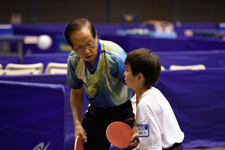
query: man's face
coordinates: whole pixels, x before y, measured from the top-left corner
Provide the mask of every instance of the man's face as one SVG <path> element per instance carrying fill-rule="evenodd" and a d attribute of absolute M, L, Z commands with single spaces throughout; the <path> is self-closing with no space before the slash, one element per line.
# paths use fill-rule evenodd
<path fill-rule="evenodd" d="M 82 28 L 82 29 L 71 33 L 70 37 L 71 43 L 72 41 L 73 46 L 72 48 L 79 57 L 83 59 L 89 63 L 89 65 L 93 65 L 94 63 L 95 58 L 97 54 L 97 39 L 93 37 L 89 28 L 86 27 Z"/>

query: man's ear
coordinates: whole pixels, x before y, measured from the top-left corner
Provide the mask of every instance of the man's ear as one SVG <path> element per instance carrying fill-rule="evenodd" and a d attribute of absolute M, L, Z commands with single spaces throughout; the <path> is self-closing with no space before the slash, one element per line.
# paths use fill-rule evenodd
<path fill-rule="evenodd" d="M 97 30 L 96 32 L 96 37 L 95 37 L 97 41 L 98 36 L 97 38 Z"/>

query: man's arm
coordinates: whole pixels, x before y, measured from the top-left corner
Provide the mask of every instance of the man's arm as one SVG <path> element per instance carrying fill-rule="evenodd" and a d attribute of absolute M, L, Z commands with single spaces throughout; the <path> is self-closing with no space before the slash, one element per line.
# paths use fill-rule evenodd
<path fill-rule="evenodd" d="M 71 90 L 70 99 L 70 103 L 73 117 L 75 129 L 75 137 L 77 136 L 81 136 L 82 139 L 84 143 L 85 142 L 87 141 L 87 137 L 85 131 L 82 126 L 81 122 L 81 118 L 83 105 L 83 88 L 79 88 L 81 89 L 73 89 Z"/>

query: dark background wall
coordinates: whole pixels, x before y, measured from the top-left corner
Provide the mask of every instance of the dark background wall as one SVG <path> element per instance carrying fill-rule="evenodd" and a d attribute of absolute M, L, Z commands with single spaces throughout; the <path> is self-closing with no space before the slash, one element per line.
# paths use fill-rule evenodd
<path fill-rule="evenodd" d="M 11 13 L 20 13 L 22 16 L 22 23 L 66 23 L 76 18 L 80 17 L 84 17 L 89 19 L 95 23 L 119 23 L 121 20 L 121 15 L 125 13 L 135 14 L 138 16 L 139 22 L 143 22 L 147 20 L 165 20 L 173 22 L 179 21 L 182 22 L 225 22 L 225 0 L 0 0 L 0 23 L 10 23 Z"/>

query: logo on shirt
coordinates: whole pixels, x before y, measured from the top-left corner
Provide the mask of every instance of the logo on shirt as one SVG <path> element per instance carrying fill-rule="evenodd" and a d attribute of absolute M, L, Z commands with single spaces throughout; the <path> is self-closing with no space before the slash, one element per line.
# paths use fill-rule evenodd
<path fill-rule="evenodd" d="M 98 84 L 96 82 L 93 87 L 93 88 L 97 88 L 98 86 Z"/>
<path fill-rule="evenodd" d="M 149 125 L 147 124 L 139 124 L 138 127 L 139 137 L 149 137 Z"/>

